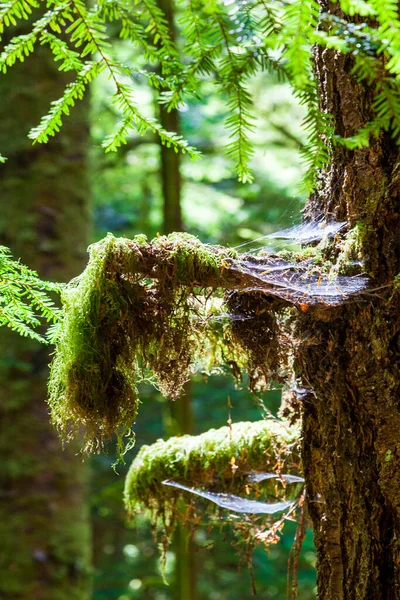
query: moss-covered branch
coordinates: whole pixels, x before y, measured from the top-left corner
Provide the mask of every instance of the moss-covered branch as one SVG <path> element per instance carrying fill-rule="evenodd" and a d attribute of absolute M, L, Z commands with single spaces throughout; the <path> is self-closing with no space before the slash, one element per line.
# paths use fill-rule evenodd
<path fill-rule="evenodd" d="M 167 513 L 178 497 L 186 493 L 178 488 L 161 485 L 164 480 L 175 480 L 196 487 L 206 486 L 210 491 L 236 493 L 240 494 L 244 492 L 244 483 L 249 472 L 255 471 L 298 474 L 301 469 L 299 450 L 299 428 L 295 426 L 290 427 L 286 422 L 271 420 L 262 420 L 255 422 L 240 422 L 195 436 L 186 435 L 170 438 L 166 441 L 160 440 L 150 446 L 143 446 L 131 466 L 127 476 L 125 490 L 125 501 L 128 511 L 132 513 L 138 507 L 145 507 L 157 513 L 161 511 Z"/>
<path fill-rule="evenodd" d="M 132 464 L 126 479 L 125 492 L 125 503 L 130 514 L 143 507 L 150 510 L 154 525 L 160 523 L 168 540 L 171 535 L 177 519 L 195 526 L 203 519 L 203 514 L 224 517 L 223 524 L 229 518 L 230 512 L 218 505 L 222 498 L 225 504 L 235 511 L 234 505 L 239 503 L 239 512 L 251 513 L 256 504 L 255 500 L 261 504 L 259 512 L 275 513 L 294 506 L 300 484 L 286 483 L 284 475 L 298 475 L 301 471 L 299 451 L 299 429 L 284 422 L 270 420 L 255 422 L 241 422 L 196 436 L 186 436 L 171 438 L 167 441 L 159 440 L 151 446 L 144 446 Z M 232 521 L 233 526 L 239 525 L 243 536 L 244 519 L 247 524 L 246 541 L 254 543 L 267 540 L 262 532 L 271 527 L 271 519 L 264 514 L 262 518 L 248 515 Z M 182 511 L 178 501 L 182 497 L 188 508 Z M 182 489 L 182 486 L 196 489 L 195 495 Z M 199 493 L 207 499 L 201 501 L 199 510 Z M 178 485 L 162 485 L 165 480 Z M 272 522 L 278 521 L 275 515 Z"/>
<path fill-rule="evenodd" d="M 330 281 L 325 263 L 307 256 L 239 255 L 234 251 L 204 244 L 188 234 L 173 234 L 148 242 L 143 235 L 131 240 L 109 236 L 90 248 L 90 261 L 84 272 L 67 286 L 63 294 L 64 318 L 59 333 L 49 386 L 52 420 L 66 438 L 83 426 L 86 433 L 86 451 L 100 450 L 104 439 L 116 431 L 121 441 L 123 435 L 130 432 L 137 413 L 138 397 L 136 386 L 138 379 L 150 376 L 166 396 L 176 399 L 192 371 L 200 369 L 207 372 L 225 365 L 238 377 L 243 369 L 249 373 L 250 389 L 266 387 L 271 380 L 283 382 L 290 344 L 282 315 L 289 306 L 300 306 L 302 310 L 317 306 L 327 309 L 346 298 L 347 277 Z"/>

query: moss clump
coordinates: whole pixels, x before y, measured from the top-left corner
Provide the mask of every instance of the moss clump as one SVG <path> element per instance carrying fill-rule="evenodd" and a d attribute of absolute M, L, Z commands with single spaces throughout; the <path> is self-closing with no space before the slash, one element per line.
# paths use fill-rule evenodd
<path fill-rule="evenodd" d="M 184 480 L 190 485 L 200 486 L 207 485 L 210 490 L 236 492 L 242 491 L 243 476 L 250 471 L 282 471 L 286 473 L 300 468 L 300 463 L 298 442 L 299 428 L 289 426 L 286 422 L 271 420 L 264 420 L 256 422 L 241 422 L 196 436 L 185 435 L 171 438 L 167 441 L 159 440 L 151 446 L 143 446 L 133 462 L 126 478 L 125 493 L 125 501 L 128 511 L 133 512 L 134 508 L 140 506 L 151 509 L 167 511 L 173 501 L 182 494 L 181 490 L 164 486 L 160 483 L 166 479 Z"/>
<path fill-rule="evenodd" d="M 81 276 L 72 281 L 63 292 L 64 317 L 51 369 L 49 387 L 49 401 L 53 422 L 66 438 L 82 425 L 86 428 L 86 450 L 98 450 L 104 438 L 108 437 L 115 431 L 121 435 L 135 419 L 137 410 L 136 374 L 132 354 L 135 344 L 129 316 L 134 307 L 139 312 L 144 299 L 139 286 L 130 284 L 120 277 L 120 261 L 132 264 L 133 256 L 126 246 L 109 235 L 105 240 L 91 247 L 89 264 Z"/>
<path fill-rule="evenodd" d="M 200 522 L 203 512 L 225 518 L 213 522 L 225 524 L 230 512 L 208 501 L 202 507 L 203 511 L 198 511 L 198 498 L 181 489 L 161 484 L 165 480 L 172 480 L 190 487 L 205 488 L 210 492 L 236 494 L 243 497 L 264 500 L 269 497 L 284 499 L 286 491 L 283 485 L 277 493 L 277 480 L 269 478 L 265 484 L 248 484 L 248 472 L 299 473 L 301 467 L 299 455 L 299 428 L 274 420 L 255 422 L 241 422 L 196 436 L 173 437 L 167 441 L 159 440 L 153 445 L 143 447 L 133 462 L 127 475 L 124 494 L 126 508 L 131 513 L 141 508 L 149 509 L 154 524 L 161 523 L 165 541 L 171 538 L 177 519 L 195 526 Z M 259 517 L 246 516 L 246 541 L 254 545 L 255 541 L 266 541 L 265 526 L 271 524 L 271 519 L 264 515 Z M 242 516 L 238 522 L 232 521 L 233 527 L 239 527 L 243 539 L 244 520 Z M 189 508 L 184 512 L 180 509 L 179 498 L 184 499 Z"/>
<path fill-rule="evenodd" d="M 138 407 L 137 380 L 143 377 L 151 377 L 164 395 L 176 400 L 193 370 L 211 371 L 225 364 L 238 379 L 244 369 L 248 373 L 251 390 L 268 387 L 271 381 L 283 381 L 286 375 L 290 343 L 282 315 L 288 306 L 308 303 L 329 306 L 345 299 L 347 279 L 339 290 L 338 283 L 324 282 L 325 272 L 310 259 L 288 262 L 279 256 L 234 255 L 230 250 L 204 244 L 189 234 L 175 234 L 159 237 L 149 243 L 143 235 L 132 239 L 109 236 L 91 247 L 89 264 L 83 273 L 66 287 L 63 294 L 64 318 L 60 328 L 49 384 L 49 401 L 53 421 L 65 439 L 71 437 L 76 430 L 84 429 L 86 451 L 101 450 L 104 440 L 117 432 L 122 450 L 122 436 L 130 435 Z M 364 283 L 358 278 L 358 288 Z"/>
<path fill-rule="evenodd" d="M 278 301 L 267 296 L 261 291 L 252 290 L 251 292 L 243 291 L 235 291 L 228 294 L 226 301 L 229 309 L 237 318 L 231 322 L 231 327 L 234 343 L 242 348 L 242 354 L 246 359 L 245 367 L 249 377 L 249 387 L 252 392 L 258 389 L 266 389 L 271 381 L 284 383 L 287 366 L 288 351 L 282 338 L 282 324 L 279 320 L 279 312 L 282 306 Z"/>
<path fill-rule="evenodd" d="M 123 435 L 129 434 L 136 417 L 138 405 L 137 380 L 149 371 L 154 375 L 156 383 L 165 395 L 175 399 L 190 375 L 190 367 L 199 344 L 202 322 L 194 322 L 192 316 L 196 311 L 193 301 L 193 287 L 211 282 L 215 287 L 221 280 L 218 265 L 221 250 L 211 251 L 192 236 L 174 234 L 168 238 L 158 238 L 150 245 L 143 236 L 130 240 L 122 238 L 118 239 L 109 234 L 104 240 L 90 247 L 90 261 L 84 272 L 67 286 L 63 294 L 64 318 L 59 333 L 55 356 L 52 363 L 49 387 L 49 401 L 53 421 L 64 437 L 68 438 L 84 426 L 87 452 L 99 450 L 105 440 L 115 432 L 121 440 Z"/>
<path fill-rule="evenodd" d="M 201 243 L 195 236 L 185 233 L 172 233 L 166 238 L 160 238 L 159 243 L 163 244 L 167 238 L 169 244 L 173 245 L 171 251 L 170 256 L 175 265 L 174 273 L 177 283 L 184 285 L 194 286 L 201 283 L 204 278 L 210 278 L 214 276 L 218 279 L 221 277 L 220 272 L 220 256 L 210 249 L 211 247 Z"/>

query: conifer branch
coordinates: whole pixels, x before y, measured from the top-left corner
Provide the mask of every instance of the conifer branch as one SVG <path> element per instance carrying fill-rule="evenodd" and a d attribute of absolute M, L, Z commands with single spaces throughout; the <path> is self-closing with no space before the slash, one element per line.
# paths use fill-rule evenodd
<path fill-rule="evenodd" d="M 249 165 L 253 151 L 251 136 L 255 111 L 248 84 L 250 78 L 259 70 L 273 70 L 287 78 L 302 103 L 306 106 L 307 116 L 304 125 L 310 136 L 302 151 L 307 168 L 304 184 L 309 191 L 313 189 L 320 169 L 329 161 L 331 142 L 340 143 L 352 148 L 368 145 L 371 137 L 387 130 L 399 142 L 400 16 L 396 0 L 340 0 L 343 16 L 321 13 L 316 0 L 277 1 L 255 0 L 224 7 L 216 0 L 182 0 L 180 32 L 177 44 L 171 38 L 165 16 L 155 0 L 138 0 L 134 5 L 126 0 L 101 0 L 90 8 L 81 0 L 47 0 L 43 4 L 35 0 L 12 0 L 0 6 L 0 34 L 8 27 L 15 26 L 19 20 L 31 18 L 34 9 L 46 4 L 46 10 L 26 34 L 12 37 L 0 55 L 0 68 L 3 72 L 35 51 L 36 44 L 48 45 L 61 71 L 76 71 L 75 80 L 67 87 L 62 98 L 52 103 L 49 113 L 29 135 L 35 141 L 45 141 L 60 129 L 63 117 L 83 95 L 89 82 L 106 69 L 115 86 L 114 100 L 122 114 L 121 122 L 104 142 L 105 151 L 115 150 L 127 141 L 132 128 L 141 133 L 150 129 L 163 143 L 197 157 L 197 152 L 175 133 L 165 131 L 156 120 L 148 117 L 135 102 L 132 81 L 133 73 L 141 73 L 158 92 L 160 101 L 170 110 L 178 108 L 190 95 L 199 95 L 203 76 L 214 77 L 222 93 L 228 95 L 229 116 L 226 123 L 232 137 L 227 146 L 227 154 L 233 158 L 240 181 L 251 180 Z M 352 75 L 371 86 L 374 95 L 372 120 L 345 141 L 335 134 L 332 118 L 320 110 L 313 69 L 312 48 L 315 44 L 353 56 L 355 65 Z M 120 22 L 120 37 L 139 47 L 147 61 L 160 66 L 160 74 L 155 74 L 153 67 L 126 66 L 116 56 L 106 25 L 112 22 Z"/>
<path fill-rule="evenodd" d="M 6 27 L 16 26 L 18 20 L 25 20 L 29 19 L 33 9 L 39 6 L 39 0 L 13 0 L 10 2 L 4 2 L 0 7 L 0 38 L 1 40 L 1 35 Z"/>
<path fill-rule="evenodd" d="M 52 299 L 48 296 L 48 292 L 60 293 L 62 285 L 41 280 L 36 272 L 28 268 L 19 262 L 13 259 L 8 248 L 0 245 L 0 326 L 6 326 L 20 334 L 46 344 L 50 340 L 36 330 L 43 322 L 56 323 L 60 316 L 60 311 L 55 305 Z"/>
<path fill-rule="evenodd" d="M 255 57 L 250 53 L 242 60 L 233 53 L 230 46 L 230 37 L 221 14 L 217 14 L 216 18 L 220 28 L 227 56 L 220 64 L 221 87 L 226 90 L 230 98 L 228 105 L 231 114 L 226 120 L 226 125 L 231 131 L 231 137 L 235 140 L 227 145 L 227 155 L 235 159 L 235 167 L 239 180 L 244 183 L 253 181 L 249 165 L 253 150 L 248 133 L 254 130 L 252 113 L 253 101 L 251 96 L 244 84 L 244 80 L 255 70 Z"/>
<path fill-rule="evenodd" d="M 53 9 L 46 12 L 43 17 L 34 23 L 30 32 L 27 34 L 14 37 L 8 45 L 4 49 L 0 56 L 0 70 L 6 74 L 7 67 L 11 67 L 17 60 L 23 62 L 27 56 L 34 51 L 34 47 L 41 34 L 45 37 L 47 33 L 45 30 L 49 27 L 55 31 L 60 32 L 58 21 L 61 15 L 65 18 L 69 16 L 67 12 L 70 3 L 69 1 L 61 3 Z"/>

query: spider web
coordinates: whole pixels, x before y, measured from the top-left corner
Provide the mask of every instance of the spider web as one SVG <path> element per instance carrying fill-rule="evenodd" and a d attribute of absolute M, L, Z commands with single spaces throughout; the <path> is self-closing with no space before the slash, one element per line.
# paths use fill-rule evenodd
<path fill-rule="evenodd" d="M 352 276 L 333 274 L 327 265 L 321 266 L 321 261 L 314 258 L 299 259 L 295 261 L 286 260 L 279 256 L 270 252 L 267 247 L 258 248 L 242 253 L 232 266 L 241 273 L 247 275 L 249 285 L 241 290 L 248 292 L 259 290 L 292 303 L 299 304 L 311 304 L 334 305 L 340 304 L 358 295 L 367 289 L 369 279 L 361 273 Z M 252 242 L 246 242 L 237 247 L 239 249 L 251 243 L 256 243 L 266 239 L 282 239 L 297 244 L 306 244 L 327 239 L 336 235 L 346 226 L 347 222 L 333 222 L 327 223 L 322 220 L 302 224 L 270 234 L 258 238 Z M 363 264 L 359 261 L 350 261 L 352 267 L 357 268 L 361 271 Z M 251 252 L 258 252 L 257 257 Z"/>
<path fill-rule="evenodd" d="M 269 503 L 248 499 L 232 494 L 204 491 L 194 487 L 190 487 L 171 480 L 164 480 L 162 484 L 180 489 L 210 501 L 222 508 L 241 513 L 254 514 L 273 514 L 284 511 L 292 506 L 297 500 L 292 500 L 280 502 Z"/>

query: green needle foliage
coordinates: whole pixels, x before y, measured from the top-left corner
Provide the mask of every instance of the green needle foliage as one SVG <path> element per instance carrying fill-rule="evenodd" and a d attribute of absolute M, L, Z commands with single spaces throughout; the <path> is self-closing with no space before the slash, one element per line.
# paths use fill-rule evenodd
<path fill-rule="evenodd" d="M 78 0 L 14 0 L 2 4 L 0 11 L 0 35 L 9 27 L 11 38 L 0 55 L 0 68 L 4 73 L 17 61 L 24 61 L 38 44 L 48 45 L 61 70 L 71 71 L 71 80 L 61 98 L 53 102 L 48 113 L 30 133 L 32 141 L 42 143 L 58 131 L 74 104 L 81 99 L 92 79 L 105 72 L 114 85 L 113 101 L 120 116 L 113 133 L 104 140 L 105 151 L 115 151 L 126 142 L 132 130 L 142 134 L 149 130 L 156 134 L 164 144 L 195 157 L 200 154 L 175 132 L 167 132 L 155 119 L 148 117 L 135 100 L 135 79 L 138 74 L 145 76 L 163 104 L 170 110 L 178 108 L 189 96 L 198 94 L 201 78 L 210 77 L 227 100 L 228 114 L 226 125 L 232 135 L 226 152 L 234 159 L 239 179 L 244 182 L 252 179 L 251 170 L 253 120 L 257 112 L 247 84 L 252 75 L 261 70 L 275 71 L 290 82 L 295 93 L 308 110 L 304 125 L 309 135 L 308 143 L 301 150 L 307 170 L 303 184 L 310 191 L 315 186 L 319 169 L 329 161 L 329 149 L 334 142 L 353 148 L 367 146 L 371 138 L 386 130 L 398 141 L 400 129 L 399 77 L 400 71 L 400 22 L 397 1 L 381 2 L 374 0 L 340 0 L 341 17 L 323 13 L 316 0 L 273 1 L 263 0 L 226 0 L 224 4 L 216 0 L 182 0 L 176 7 L 178 34 L 176 44 L 171 38 L 168 23 L 156 0 L 100 0 L 95 5 Z M 320 109 L 312 65 L 315 44 L 353 56 L 353 76 L 371 86 L 375 97 L 373 102 L 374 116 L 351 137 L 344 139 L 336 134 L 333 118 Z M 144 69 L 138 65 L 126 65 L 117 58 L 113 41 L 116 29 L 121 39 L 139 48 L 147 63 Z M 29 18 L 28 33 L 13 37 L 12 27 Z"/>
<path fill-rule="evenodd" d="M 60 311 L 49 296 L 48 292 L 60 293 L 61 289 L 60 284 L 53 283 L 40 280 L 38 274 L 12 258 L 11 254 L 8 248 L 0 245 L 0 326 L 7 326 L 21 335 L 46 343 L 52 340 L 51 330 L 47 338 L 38 332 L 38 328 L 45 322 L 56 323 L 60 315 Z"/>

